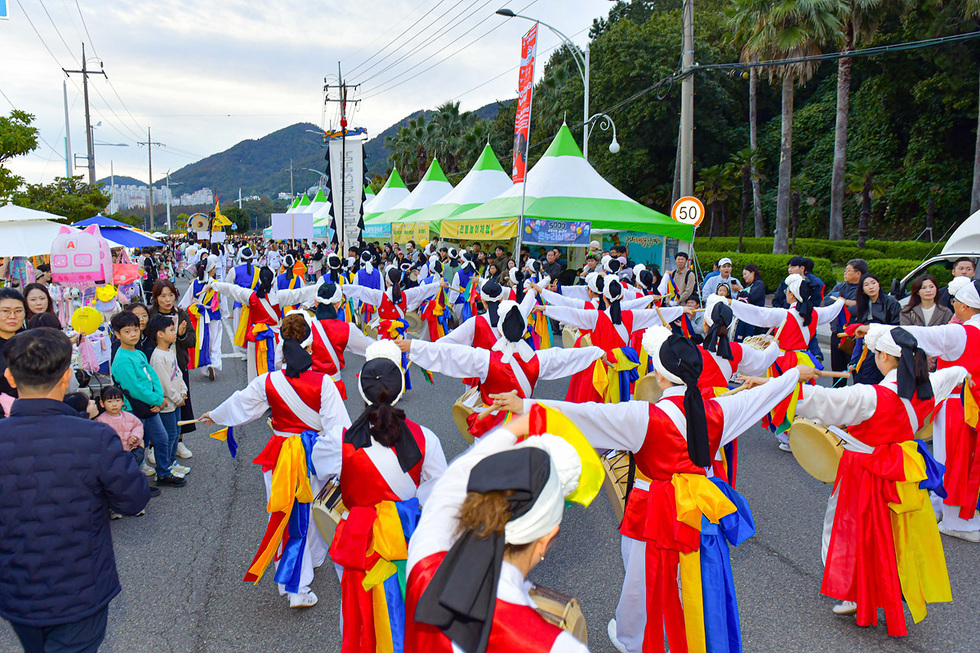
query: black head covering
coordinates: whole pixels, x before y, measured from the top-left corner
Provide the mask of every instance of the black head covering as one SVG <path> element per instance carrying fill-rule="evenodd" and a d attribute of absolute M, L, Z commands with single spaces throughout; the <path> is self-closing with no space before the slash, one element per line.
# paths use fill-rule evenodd
<path fill-rule="evenodd" d="M 338 315 L 335 307 L 331 304 L 320 303 L 318 302 L 316 307 L 315 316 L 317 320 L 330 319 L 337 319 Z M 317 291 L 318 298 L 326 300 L 334 296 L 338 285 L 334 283 L 327 282 L 322 284 Z"/>
<path fill-rule="evenodd" d="M 710 317 L 713 323 L 709 328 L 705 336 L 704 345 L 705 349 L 716 354 L 726 360 L 733 361 L 733 355 L 728 336 L 728 329 L 733 319 L 733 310 L 724 302 L 718 302 L 714 306 Z"/>
<path fill-rule="evenodd" d="M 471 530 L 461 536 L 449 550 L 420 599 L 414 617 L 416 621 L 435 626 L 467 653 L 482 653 L 486 651 L 494 614 L 497 589 L 506 543 L 504 534 L 491 533 L 488 537 L 479 537 Z M 513 491 L 508 498 L 511 521 L 527 513 L 540 495 L 550 477 L 550 458 L 543 450 L 533 447 L 509 450 L 489 456 L 475 465 L 470 473 L 467 491 L 484 494 L 497 491 Z"/>
<path fill-rule="evenodd" d="M 502 334 L 508 341 L 516 343 L 523 339 L 526 329 L 526 324 L 521 314 L 519 309 L 515 307 L 508 312 L 498 326 Z"/>
<path fill-rule="evenodd" d="M 293 378 L 298 378 L 301 373 L 309 369 L 312 365 L 312 358 L 310 354 L 304 347 L 301 341 L 290 338 L 284 338 L 282 343 L 283 349 L 283 357 L 285 365 L 283 371 L 286 376 Z M 306 325 L 306 331 L 304 336 L 304 340 L 310 336 L 309 325 Z"/>
<path fill-rule="evenodd" d="M 639 283 L 643 289 L 648 290 L 652 290 L 654 281 L 653 273 L 649 270 L 644 269 L 639 272 L 638 279 Z"/>
<path fill-rule="evenodd" d="M 919 346 L 915 337 L 903 328 L 894 328 L 889 332 L 892 338 L 902 351 L 899 359 L 897 379 L 898 393 L 901 398 L 911 400 L 916 394 L 921 401 L 933 398 L 934 394 L 932 385 L 929 379 L 926 354 Z M 916 358 L 919 358 L 922 363 L 917 375 Z"/>
<path fill-rule="evenodd" d="M 356 449 L 372 446 L 372 425 L 377 422 L 379 410 L 382 405 L 390 405 L 402 394 L 404 387 L 404 372 L 388 358 L 375 358 L 365 363 L 358 378 L 359 387 L 363 396 L 369 403 L 365 410 L 345 433 L 344 442 L 352 445 Z M 405 413 L 397 409 L 392 415 L 400 422 L 401 436 L 389 447 L 394 449 L 402 471 L 406 473 L 422 461 L 423 455 L 405 420 Z M 379 399 L 384 392 L 386 400 Z"/>
<path fill-rule="evenodd" d="M 607 267 L 609 272 L 614 274 L 618 273 L 622 265 L 618 258 L 613 258 L 607 262 Z"/>
<path fill-rule="evenodd" d="M 803 326 L 808 326 L 812 320 L 813 312 L 813 295 L 815 290 L 805 276 L 800 284 L 800 297 L 798 297 L 797 311 L 801 316 Z"/>
<path fill-rule="evenodd" d="M 259 272 L 259 282 L 255 290 L 256 293 L 259 298 L 265 298 L 272 289 L 275 281 L 275 273 L 270 268 L 263 266 Z"/>
<path fill-rule="evenodd" d="M 614 300 L 610 300 L 608 307 L 610 320 L 614 325 L 618 325 L 622 323 L 621 310 L 622 286 L 621 282 L 617 278 L 613 278 L 608 281 L 608 287 L 610 295 L 619 295 L 619 299 Z"/>
<path fill-rule="evenodd" d="M 504 298 L 504 292 L 502 287 L 496 280 L 488 280 L 481 286 L 481 293 L 489 296 L 492 298 L 486 301 L 488 315 L 491 325 L 496 325 L 498 322 L 498 312 L 499 302 Z"/>
<path fill-rule="evenodd" d="M 514 275 L 516 282 L 514 288 L 516 296 L 516 300 L 518 303 L 522 302 L 525 295 L 524 281 L 528 278 L 521 270 L 517 270 Z"/>
<path fill-rule="evenodd" d="M 402 294 L 400 283 L 402 276 L 402 271 L 397 267 L 393 267 L 388 270 L 387 275 L 388 280 L 391 284 L 391 298 L 393 303 L 397 305 L 401 302 Z"/>
<path fill-rule="evenodd" d="M 689 458 L 698 467 L 708 467 L 711 463 L 711 456 L 704 404 L 697 383 L 702 371 L 703 361 L 696 344 L 686 337 L 676 334 L 671 334 L 659 351 L 660 361 L 666 369 L 681 379 L 686 387 L 684 398 L 684 410 L 687 426 L 687 439 Z"/>

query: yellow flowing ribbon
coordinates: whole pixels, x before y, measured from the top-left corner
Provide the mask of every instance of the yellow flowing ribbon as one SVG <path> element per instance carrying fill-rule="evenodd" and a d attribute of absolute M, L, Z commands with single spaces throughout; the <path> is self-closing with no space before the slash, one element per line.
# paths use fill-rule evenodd
<path fill-rule="evenodd" d="M 250 314 L 250 308 L 246 305 L 242 305 L 240 308 L 240 318 L 234 338 L 234 345 L 241 347 L 246 347 L 246 338 L 249 326 Z"/>
<path fill-rule="evenodd" d="M 621 393 L 619 372 L 628 371 L 637 368 L 638 364 L 628 359 L 622 352 L 622 348 L 617 348 L 611 351 L 611 357 L 609 355 L 611 372 L 607 374 L 607 384 L 604 391 L 603 396 L 605 403 L 620 403 Z M 615 358 L 615 362 L 612 362 L 612 358 Z"/>
<path fill-rule="evenodd" d="M 701 531 L 702 517 L 706 517 L 711 523 L 717 523 L 724 517 L 737 511 L 736 507 L 713 482 L 705 476 L 696 474 L 674 474 L 671 481 L 675 491 L 675 501 L 678 521 Z M 697 549 L 689 553 L 681 553 L 679 557 L 680 577 L 686 636 L 689 653 L 705 653 L 706 651 L 700 559 L 700 551 Z"/>
<path fill-rule="evenodd" d="M 899 503 L 890 503 L 892 529 L 896 552 L 898 572 L 903 594 L 914 622 L 919 623 L 927 615 L 926 603 L 948 602 L 952 600 L 951 589 L 942 546 L 932 506 L 926 490 L 919 488 L 919 483 L 927 477 L 925 462 L 914 441 L 901 443 L 904 457 L 905 482 L 896 482 L 896 489 L 900 499 Z"/>
<path fill-rule="evenodd" d="M 362 584 L 365 590 L 369 590 L 383 582 L 398 571 L 392 561 L 407 560 L 407 546 L 401 522 L 394 502 L 384 501 L 375 506 L 377 517 L 373 525 L 372 534 L 372 542 L 367 553 L 368 557 L 375 552 L 381 559 L 366 573 Z"/>
<path fill-rule="evenodd" d="M 258 556 L 247 572 L 256 576 L 255 584 L 257 584 L 280 546 L 283 533 L 287 527 L 294 502 L 309 503 L 313 501 L 306 460 L 306 452 L 300 437 L 287 437 L 283 443 L 272 476 L 267 512 L 273 514 L 279 512 L 283 513 L 283 517 L 275 533 Z"/>
<path fill-rule="evenodd" d="M 269 372 L 268 365 L 268 346 L 269 340 L 256 338 L 255 343 L 256 374 L 259 375 Z M 256 324 L 252 326 L 253 334 L 257 335 L 263 333 L 269 329 L 269 325 L 263 324 Z"/>

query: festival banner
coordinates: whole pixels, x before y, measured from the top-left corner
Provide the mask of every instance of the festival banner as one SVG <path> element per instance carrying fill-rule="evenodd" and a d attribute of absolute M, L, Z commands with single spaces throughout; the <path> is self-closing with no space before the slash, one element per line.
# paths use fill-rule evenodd
<path fill-rule="evenodd" d="M 391 222 L 386 224 L 374 224 L 366 225 L 363 230 L 363 239 L 386 239 L 392 237 L 392 226 Z"/>
<path fill-rule="evenodd" d="M 515 132 L 512 175 L 515 184 L 523 182 L 525 178 L 529 140 L 529 132 L 532 102 L 535 60 L 536 50 L 537 22 L 522 39 L 521 54 L 521 64 L 519 74 L 519 94 L 515 125 Z"/>
<path fill-rule="evenodd" d="M 364 165 L 362 139 L 343 139 L 339 137 L 329 140 L 329 161 L 332 207 L 338 232 L 342 234 L 344 242 L 350 244 L 357 243 L 361 238 Z M 337 210 L 343 201 L 342 211 Z M 348 134 L 353 130 L 347 130 Z"/>
<path fill-rule="evenodd" d="M 476 220 L 468 221 L 446 220 L 442 221 L 440 229 L 440 237 L 445 239 L 460 240 L 489 240 L 493 241 L 514 239 L 518 233 L 518 218 L 499 220 Z"/>
<path fill-rule="evenodd" d="M 572 247 L 586 247 L 590 244 L 591 225 L 590 221 L 570 221 L 543 219 L 524 219 L 524 235 L 521 242 L 530 245 L 546 245 Z"/>

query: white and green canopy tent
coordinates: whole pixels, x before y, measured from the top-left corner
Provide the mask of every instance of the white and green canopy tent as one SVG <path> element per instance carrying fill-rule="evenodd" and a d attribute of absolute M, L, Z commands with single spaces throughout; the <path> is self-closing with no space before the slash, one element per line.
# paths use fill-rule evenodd
<path fill-rule="evenodd" d="M 365 195 L 365 201 L 369 200 L 376 197 L 375 191 L 368 185 L 365 185 L 364 189 Z"/>
<path fill-rule="evenodd" d="M 294 213 L 299 206 L 303 197 L 297 196 L 286 211 L 287 215 L 288 214 Z"/>
<path fill-rule="evenodd" d="M 524 203 L 524 236 L 528 235 L 534 221 L 589 222 L 592 229 L 660 235 L 664 238 L 661 246 L 666 247 L 666 237 L 690 242 L 693 238 L 693 229 L 633 200 L 606 181 L 584 158 L 567 125 L 563 125 L 540 161 L 527 173 Z M 519 219 L 522 213 L 522 184 L 514 184 L 502 194 L 480 206 L 442 221 L 440 227 L 440 237 L 457 240 L 508 240 L 517 237 Z"/>
<path fill-rule="evenodd" d="M 366 221 L 393 207 L 403 200 L 409 195 L 409 191 L 395 167 L 385 184 L 376 196 L 367 198 L 364 204 L 364 219 Z"/>
<path fill-rule="evenodd" d="M 313 213 L 314 236 L 313 240 L 328 240 L 332 235 L 331 225 L 332 217 L 330 212 L 332 205 L 321 187 L 317 192 L 306 212 Z"/>
<path fill-rule="evenodd" d="M 407 242 L 412 236 L 405 237 L 401 231 L 402 225 L 399 220 L 420 211 L 436 202 L 452 191 L 452 186 L 446 177 L 437 159 L 434 159 L 422 179 L 406 198 L 390 209 L 380 214 L 365 219 L 365 226 L 391 224 L 391 235 L 396 242 Z"/>
<path fill-rule="evenodd" d="M 396 232 L 401 222 L 401 234 L 404 241 L 413 240 L 417 242 L 428 239 L 430 230 L 438 233 L 442 221 L 474 208 L 498 196 L 512 186 L 511 179 L 504 170 L 489 144 L 487 144 L 477 161 L 460 183 L 451 191 L 431 205 L 413 214 L 407 215 L 394 224 Z"/>

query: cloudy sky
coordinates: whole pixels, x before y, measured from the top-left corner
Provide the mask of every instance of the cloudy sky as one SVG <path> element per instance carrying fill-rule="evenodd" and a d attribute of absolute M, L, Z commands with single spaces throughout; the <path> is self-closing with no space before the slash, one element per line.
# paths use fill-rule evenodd
<path fill-rule="evenodd" d="M 112 160 L 115 174 L 147 178 L 146 148 L 137 145 L 151 127 L 153 140 L 167 145 L 153 150 L 154 178 L 233 145 L 303 120 L 328 127 L 337 123 L 336 104 L 324 109 L 322 89 L 325 77 L 334 84 L 340 60 L 347 83 L 361 83 L 357 96 L 363 99 L 352 122 L 375 134 L 415 110 L 458 99 L 463 109 L 474 109 L 492 101 L 516 96 L 520 39 L 531 23 L 493 15 L 500 6 L 547 21 L 583 46 L 593 19 L 609 12 L 610 0 L 291 0 L 287 2 L 174 0 L 155 2 L 122 0 L 7 0 L 10 20 L 0 22 L 0 112 L 7 114 L 12 106 L 34 114 L 43 142 L 33 154 L 13 160 L 10 167 L 32 184 L 65 175 L 63 69 L 80 69 L 83 39 L 91 68 L 102 62 L 110 80 L 91 77 L 90 98 L 96 142 L 128 146 L 96 145 L 97 177 L 108 176 Z M 84 105 L 79 74 L 67 82 L 73 153 L 85 154 Z M 538 48 L 543 59 L 559 42 L 555 35 L 541 29 Z"/>

